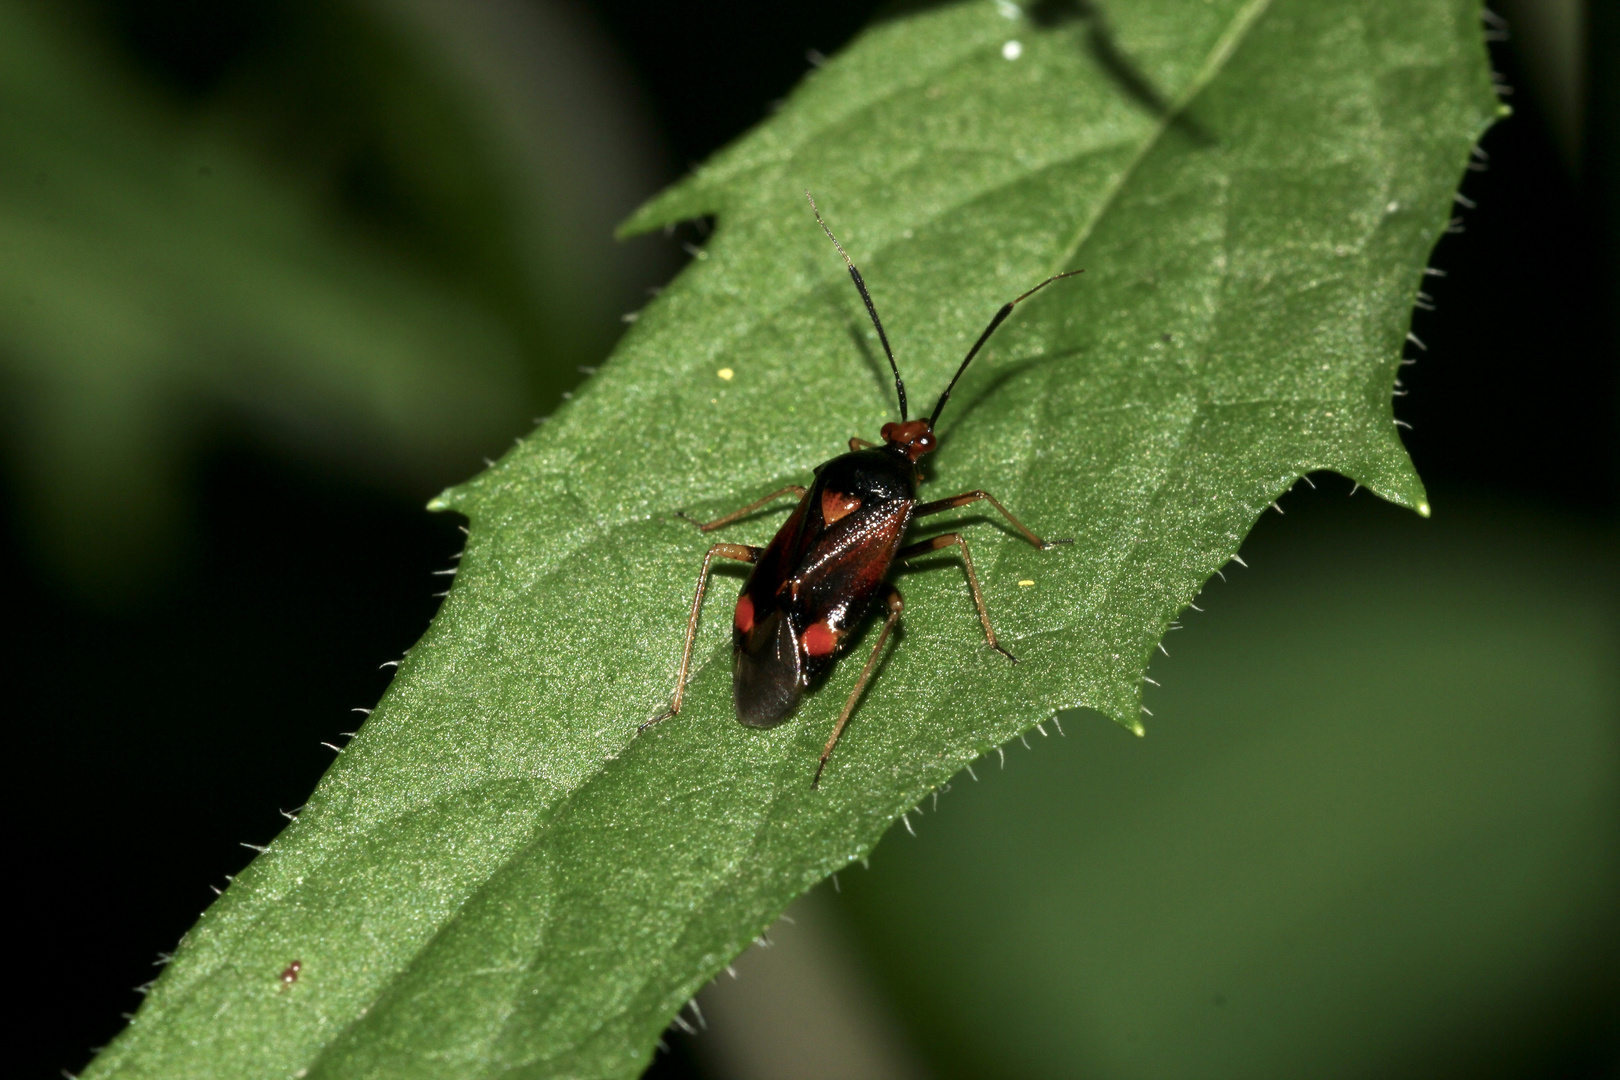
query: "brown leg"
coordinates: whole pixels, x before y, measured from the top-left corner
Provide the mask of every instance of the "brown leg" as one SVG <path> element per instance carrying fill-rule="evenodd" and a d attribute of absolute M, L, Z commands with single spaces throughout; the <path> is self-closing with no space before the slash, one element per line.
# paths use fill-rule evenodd
<path fill-rule="evenodd" d="M 825 746 L 811 785 L 813 789 L 818 786 L 820 777 L 831 754 L 874 671 L 883 648 L 903 610 L 903 600 L 898 590 L 890 585 L 885 597 L 887 617 L 867 662 L 861 673 Z"/>
<path fill-rule="evenodd" d="M 853 452 L 861 449 L 872 448 L 880 444 L 875 443 L 856 437 L 852 437 L 849 441 L 849 450 Z"/>
<path fill-rule="evenodd" d="M 703 598 L 706 590 L 711 562 L 717 557 L 753 564 L 763 552 L 763 548 L 746 545 L 721 543 L 713 545 L 705 554 L 690 614 L 675 693 L 670 707 L 638 728 L 637 735 L 657 723 L 677 714 L 680 710 L 684 696 Z"/>
<path fill-rule="evenodd" d="M 988 617 L 987 610 L 969 551 L 963 537 L 957 533 L 948 533 L 915 543 L 900 550 L 895 556 L 898 561 L 919 556 L 956 544 L 960 549 L 967 578 L 978 615 L 990 647 L 1016 663 L 1018 659 L 999 644 Z"/>
<path fill-rule="evenodd" d="M 913 512 L 913 517 L 921 517 L 964 506 L 980 500 L 988 501 L 1037 549 L 1046 550 L 1059 544 L 1073 543 L 1072 539 L 1061 539 L 1049 542 L 1044 541 L 1025 526 L 996 499 L 985 491 L 972 491 L 957 496 L 918 505 Z"/>
<path fill-rule="evenodd" d="M 804 495 L 807 489 L 798 485 L 788 485 L 730 514 L 706 523 L 697 522 L 682 511 L 677 511 L 677 515 L 697 525 L 701 532 L 706 533 L 731 523 L 755 511 L 790 491 L 801 499 Z"/>

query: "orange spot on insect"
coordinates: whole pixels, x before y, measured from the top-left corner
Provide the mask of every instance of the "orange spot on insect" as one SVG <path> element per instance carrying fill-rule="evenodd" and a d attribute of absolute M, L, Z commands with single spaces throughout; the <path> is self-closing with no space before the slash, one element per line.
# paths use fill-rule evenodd
<path fill-rule="evenodd" d="M 806 652 L 813 657 L 829 656 L 834 650 L 836 645 L 836 635 L 828 623 L 824 621 L 813 624 L 806 629 L 802 639 Z"/>
<path fill-rule="evenodd" d="M 821 499 L 821 508 L 824 521 L 830 525 L 857 509 L 862 504 L 859 496 L 837 492 L 830 490 L 824 490 Z"/>
<path fill-rule="evenodd" d="M 753 602 L 749 596 L 745 594 L 738 599 L 734 616 L 734 624 L 738 632 L 746 634 L 753 628 L 755 621 L 755 612 Z"/>

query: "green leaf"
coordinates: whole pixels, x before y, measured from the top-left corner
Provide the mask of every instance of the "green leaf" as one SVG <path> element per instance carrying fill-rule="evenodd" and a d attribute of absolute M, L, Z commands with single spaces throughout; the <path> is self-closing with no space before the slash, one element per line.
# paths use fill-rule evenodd
<path fill-rule="evenodd" d="M 648 308 L 594 384 L 494 468 L 436 502 L 471 518 L 471 540 L 446 607 L 296 823 L 209 910 L 93 1076 L 634 1076 L 674 1012 L 804 888 L 870 850 L 890 823 L 978 755 L 1066 707 L 1091 706 L 1135 728 L 1143 664 L 1175 615 L 1232 554 L 1255 517 L 1303 472 L 1336 469 L 1402 505 L 1424 508 L 1424 495 L 1397 437 L 1390 404 L 1413 296 L 1471 146 L 1496 113 L 1473 3 L 1214 2 L 1194 6 L 1159 0 L 1098 18 L 1027 17 L 1010 5 L 952 4 L 881 22 L 801 88 L 780 113 L 635 217 L 632 230 L 714 213 L 718 229 L 697 263 Z M 808 787 L 818 751 L 860 665 L 846 661 L 788 724 L 762 733 L 732 720 L 726 611 L 734 580 L 720 574 L 683 714 L 636 738 L 636 727 L 668 702 L 704 538 L 672 513 L 718 514 L 791 482 L 894 415 L 886 373 L 848 278 L 802 202 L 809 187 L 863 269 L 916 397 L 926 405 L 998 304 L 1058 269 L 1086 268 L 1023 307 L 958 387 L 927 491 L 991 490 L 1036 530 L 1077 543 L 1041 553 L 993 522 L 968 530 L 992 618 L 1021 665 L 986 650 L 958 565 L 920 562 L 899 578 L 908 602 L 903 627 L 822 781 Z M 762 543 L 780 518 L 769 513 L 727 529 L 724 539 Z M 302 977 L 284 989 L 277 975 L 296 958 Z"/>

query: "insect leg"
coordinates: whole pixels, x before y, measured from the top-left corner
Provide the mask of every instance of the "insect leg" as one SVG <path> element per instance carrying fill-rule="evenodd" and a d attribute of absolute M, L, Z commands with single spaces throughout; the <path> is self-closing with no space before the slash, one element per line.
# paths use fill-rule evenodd
<path fill-rule="evenodd" d="M 676 715 L 680 710 L 684 696 L 703 598 L 708 584 L 710 566 L 714 558 L 719 557 L 754 564 L 763 552 L 763 548 L 747 545 L 722 543 L 713 545 L 704 557 L 689 618 L 677 683 L 672 703 L 664 712 L 641 725 L 638 729 L 637 735 L 657 723 Z"/>
<path fill-rule="evenodd" d="M 731 523 L 753 512 L 789 492 L 800 498 L 804 496 L 807 488 L 797 485 L 788 485 L 730 514 L 706 523 L 698 522 L 679 510 L 677 515 L 697 525 L 701 532 L 706 533 Z"/>
<path fill-rule="evenodd" d="M 858 437 L 852 437 L 848 443 L 850 451 L 854 452 L 858 450 L 876 447 L 879 444 L 868 441 Z"/>
<path fill-rule="evenodd" d="M 976 490 L 956 496 L 918 505 L 913 512 L 913 517 L 920 517 L 961 507 L 982 500 L 990 502 L 1036 549 L 1046 550 L 1057 545 L 1072 543 L 1072 539 L 1061 539 L 1048 542 L 1043 540 L 1025 526 L 993 496 L 981 490 Z"/>
<path fill-rule="evenodd" d="M 887 616 L 871 653 L 822 752 L 811 787 L 816 788 L 829 757 L 839 739 L 876 667 L 884 646 L 903 610 L 903 600 L 899 590 L 890 585 L 884 599 Z"/>
<path fill-rule="evenodd" d="M 1018 659 L 998 643 L 990 622 L 970 553 L 963 537 L 957 533 L 947 533 L 907 546 L 896 553 L 895 560 L 903 560 L 926 554 L 955 544 L 960 549 L 967 578 L 980 621 L 990 647 L 1016 663 Z"/>

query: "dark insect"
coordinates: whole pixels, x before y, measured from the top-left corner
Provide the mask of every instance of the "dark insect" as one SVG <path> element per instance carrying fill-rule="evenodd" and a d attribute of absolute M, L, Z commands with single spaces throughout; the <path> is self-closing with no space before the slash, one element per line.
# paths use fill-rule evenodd
<path fill-rule="evenodd" d="M 301 960 L 293 959 L 281 973 L 279 977 L 283 991 L 291 987 L 298 979 L 301 973 L 302 965 Z"/>
<path fill-rule="evenodd" d="M 883 328 L 861 274 L 810 201 L 814 216 L 842 256 L 870 316 L 894 374 L 901 420 L 883 425 L 881 446 L 852 437 L 849 451 L 816 468 L 811 487 L 791 485 L 711 522 L 695 523 L 705 533 L 723 527 L 792 492 L 801 501 L 767 547 L 717 543 L 705 554 L 689 619 L 676 689 L 670 708 L 641 726 L 641 731 L 680 712 L 710 566 L 717 557 L 754 565 L 734 609 L 734 699 L 738 720 L 749 727 L 770 728 L 789 718 L 808 686 L 828 671 L 880 594 L 886 617 L 866 664 L 824 748 L 811 785 L 815 787 L 903 609 L 901 593 L 885 580 L 893 563 L 953 546 L 959 548 L 968 583 L 989 647 L 1017 662 L 995 638 L 966 541 L 955 531 L 903 545 L 908 528 L 915 519 L 986 500 L 1038 550 L 1071 540 L 1043 541 L 988 493 L 976 490 L 932 502 L 918 503 L 919 459 L 938 447 L 934 428 L 958 378 L 1017 304 L 1052 282 L 1081 272 L 1057 274 L 1000 307 L 969 351 L 927 419 L 908 420 L 906 391 Z"/>

